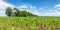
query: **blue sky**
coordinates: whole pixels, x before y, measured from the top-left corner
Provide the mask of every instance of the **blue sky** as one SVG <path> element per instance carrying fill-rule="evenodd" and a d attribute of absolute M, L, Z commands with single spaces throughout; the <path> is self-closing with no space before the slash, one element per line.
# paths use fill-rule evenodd
<path fill-rule="evenodd" d="M 14 5 L 19 6 L 23 4 L 28 4 L 38 7 L 51 7 L 55 5 L 56 4 L 60 3 L 60 0 L 3 0 Z"/>
<path fill-rule="evenodd" d="M 34 14 L 36 14 L 40 16 L 60 16 L 60 0 L 0 0 L 0 7 L 1 5 L 0 10 L 0 16 L 3 15 L 4 17 L 5 13 L 5 8 L 8 7 L 14 8 L 14 7 L 24 10 L 28 11 Z M 2 7 L 2 8 L 1 9 L 1 7 Z"/>

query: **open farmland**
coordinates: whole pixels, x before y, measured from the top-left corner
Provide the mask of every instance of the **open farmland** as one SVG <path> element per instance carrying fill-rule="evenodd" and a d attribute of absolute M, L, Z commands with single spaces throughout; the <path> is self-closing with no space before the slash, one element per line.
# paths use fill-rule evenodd
<path fill-rule="evenodd" d="M 60 17 L 48 16 L 42 16 L 38 17 L 0 17 L 0 30 L 60 30 Z"/>

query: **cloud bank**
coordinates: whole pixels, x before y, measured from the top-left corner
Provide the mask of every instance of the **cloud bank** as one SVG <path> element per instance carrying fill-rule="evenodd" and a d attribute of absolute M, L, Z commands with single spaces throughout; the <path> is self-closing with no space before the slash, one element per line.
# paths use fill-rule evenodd
<path fill-rule="evenodd" d="M 0 16 L 5 16 L 5 11 L 6 7 L 13 7 L 11 8 L 15 7 L 15 6 L 6 2 L 2 0 L 0 0 Z"/>

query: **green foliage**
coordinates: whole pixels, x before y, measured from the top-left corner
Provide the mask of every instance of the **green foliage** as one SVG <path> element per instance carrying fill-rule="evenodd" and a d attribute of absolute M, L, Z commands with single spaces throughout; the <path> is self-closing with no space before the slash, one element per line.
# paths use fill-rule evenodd
<path fill-rule="evenodd" d="M 11 16 L 22 17 L 33 16 L 38 16 L 36 15 L 35 15 L 29 12 L 25 11 L 26 10 L 21 11 L 17 8 L 14 8 L 13 10 L 9 7 L 7 7 L 6 10 L 6 14 L 7 16 Z"/>
<path fill-rule="evenodd" d="M 11 16 L 12 14 L 11 15 L 12 11 L 12 8 L 8 7 L 6 9 L 6 14 L 7 16 Z"/>
<path fill-rule="evenodd" d="M 42 16 L 39 16 L 41 17 L 0 17 L 0 30 L 60 30 L 60 17 L 50 17 L 44 16 L 46 17 Z"/>
<path fill-rule="evenodd" d="M 15 13 L 15 16 L 19 17 L 20 16 L 19 13 L 20 13 L 19 9 L 16 8 L 12 9 L 16 11 L 12 13 Z"/>

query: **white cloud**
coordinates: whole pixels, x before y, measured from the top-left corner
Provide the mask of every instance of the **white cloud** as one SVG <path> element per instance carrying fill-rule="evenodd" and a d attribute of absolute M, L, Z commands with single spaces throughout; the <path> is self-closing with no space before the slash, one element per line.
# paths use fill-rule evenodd
<path fill-rule="evenodd" d="M 60 12 L 48 12 L 44 13 L 41 13 L 38 15 L 43 16 L 60 16 Z"/>
<path fill-rule="evenodd" d="M 40 16 L 60 16 L 60 12 L 58 10 L 60 10 L 60 4 L 55 5 L 54 8 L 46 9 L 50 11 L 45 12 L 45 9 L 42 8 L 40 8 L 41 11 L 39 11 L 36 9 L 36 7 L 34 8 L 33 6 L 30 6 L 31 9 L 29 10 L 29 12 L 32 12 L 33 14 L 36 14 Z M 41 11 L 43 11 L 42 13 Z M 53 10 L 53 11 L 52 11 Z M 44 12 L 45 12 L 45 13 Z"/>
<path fill-rule="evenodd" d="M 44 8 L 39 8 L 42 9 Z"/>
<path fill-rule="evenodd" d="M 41 13 L 44 14 L 40 16 L 60 16 L 60 12 L 56 11 L 57 12 L 51 12 Z"/>
<path fill-rule="evenodd" d="M 60 16 L 60 12 L 51 12 L 53 13 L 49 12 L 45 14 L 48 14 L 46 15 L 56 16 Z"/>
<path fill-rule="evenodd" d="M 15 7 L 15 6 L 2 0 L 0 0 L 0 16 L 4 16 L 5 14 L 5 8 L 7 7 L 11 7 L 11 8 Z"/>
<path fill-rule="evenodd" d="M 38 9 L 37 11 L 36 6 L 28 5 L 21 5 L 16 8 L 19 8 L 20 10 L 25 10 L 32 13 L 38 15 Z M 23 8 L 24 8 L 25 9 L 23 9 Z"/>
<path fill-rule="evenodd" d="M 60 4 L 56 4 L 58 5 L 55 5 L 55 7 L 60 7 Z"/>
<path fill-rule="evenodd" d="M 0 7 L 4 8 L 3 7 L 5 8 L 8 7 L 14 7 L 14 5 L 8 3 L 2 0 L 0 0 Z"/>
<path fill-rule="evenodd" d="M 18 8 L 28 8 L 28 6 L 26 5 L 22 5 L 18 6 Z"/>
<path fill-rule="evenodd" d="M 34 8 L 35 9 L 31 9 L 27 10 L 27 11 L 32 13 L 36 15 L 39 15 L 38 10 Z"/>
<path fill-rule="evenodd" d="M 58 4 L 54 6 L 55 11 L 56 10 L 60 10 L 60 4 Z"/>
<path fill-rule="evenodd" d="M 60 16 L 60 11 L 59 13 L 60 8 L 60 4 L 55 5 L 52 9 L 53 10 L 52 13 L 50 9 L 49 11 L 51 12 L 47 12 L 43 14 L 46 16 Z"/>
<path fill-rule="evenodd" d="M 56 16 L 60 16 L 60 11 L 59 13 L 60 8 L 60 4 L 56 4 L 58 5 L 55 5 L 53 9 L 54 9 L 54 12 L 50 14 L 54 14 Z"/>
<path fill-rule="evenodd" d="M 31 9 L 33 9 L 33 6 L 30 6 Z"/>
<path fill-rule="evenodd" d="M 35 7 L 34 7 L 35 9 L 37 8 Z"/>
<path fill-rule="evenodd" d="M 30 4 L 29 8 L 34 9 L 36 9 L 36 6 L 31 6 Z"/>
<path fill-rule="evenodd" d="M 31 5 L 27 5 L 23 4 L 25 5 L 21 5 L 16 8 L 24 9 L 22 8 L 26 9 L 28 8 L 31 9 L 37 8 L 34 6 L 34 7 Z"/>
<path fill-rule="evenodd" d="M 44 16 L 60 16 L 60 4 L 56 4 L 53 8 L 47 9 L 48 11 L 44 13 L 44 12 L 42 8 L 39 9 L 43 11 L 42 13 L 41 11 L 39 15 Z M 44 10 L 45 10 L 45 9 L 44 8 Z"/>

